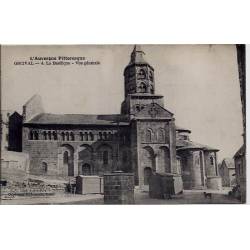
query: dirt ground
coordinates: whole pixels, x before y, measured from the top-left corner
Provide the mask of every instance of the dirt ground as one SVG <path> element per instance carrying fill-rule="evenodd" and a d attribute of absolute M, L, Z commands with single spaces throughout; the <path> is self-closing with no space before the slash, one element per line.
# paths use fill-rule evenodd
<path fill-rule="evenodd" d="M 172 197 L 172 199 L 154 199 L 150 198 L 148 192 L 146 191 L 135 190 L 135 204 L 139 205 L 148 204 L 161 204 L 165 205 L 176 204 L 241 204 L 238 200 L 230 197 L 225 193 L 213 193 L 211 197 L 205 197 L 202 191 L 184 191 L 183 194 L 177 195 Z M 1 200 L 1 205 L 47 205 L 60 204 L 64 205 L 83 204 L 93 204 L 100 205 L 104 204 L 103 195 L 99 194 L 78 195 L 76 194 L 57 194 L 53 196 L 35 197 L 15 197 L 11 199 L 7 199 Z"/>

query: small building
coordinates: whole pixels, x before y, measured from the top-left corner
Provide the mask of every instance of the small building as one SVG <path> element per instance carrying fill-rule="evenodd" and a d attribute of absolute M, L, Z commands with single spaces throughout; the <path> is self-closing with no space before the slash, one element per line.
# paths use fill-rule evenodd
<path fill-rule="evenodd" d="M 0 136 L 1 148 L 1 152 L 8 151 L 12 151 L 21 152 L 22 150 L 22 115 L 15 111 L 9 110 L 1 110 L 0 121 Z"/>
<path fill-rule="evenodd" d="M 219 169 L 219 172 L 222 179 L 222 186 L 227 187 L 231 187 L 235 185 L 236 184 L 235 171 L 235 167 L 234 160 L 231 158 L 224 158 Z"/>
<path fill-rule="evenodd" d="M 241 201 L 244 202 L 246 201 L 246 164 L 245 151 L 245 147 L 244 145 L 235 153 L 234 158 L 235 166 L 236 182 L 238 186 L 239 184 L 241 196 Z"/>

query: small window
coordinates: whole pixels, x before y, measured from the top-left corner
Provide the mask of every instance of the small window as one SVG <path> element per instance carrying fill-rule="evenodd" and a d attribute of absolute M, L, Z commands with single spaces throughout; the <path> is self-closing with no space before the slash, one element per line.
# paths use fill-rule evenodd
<path fill-rule="evenodd" d="M 74 133 L 72 132 L 71 131 L 70 136 L 71 141 L 74 141 L 75 137 L 74 139 Z"/>
<path fill-rule="evenodd" d="M 94 139 L 93 133 L 91 132 L 90 131 L 89 136 L 90 141 L 93 141 Z"/>
<path fill-rule="evenodd" d="M 52 137 L 51 136 L 51 131 L 49 131 L 48 134 L 48 138 L 50 141 Z"/>
<path fill-rule="evenodd" d="M 66 137 L 66 140 L 69 141 L 69 133 L 67 132 L 65 133 Z"/>
<path fill-rule="evenodd" d="M 61 133 L 62 139 L 62 141 L 65 141 L 65 133 L 63 132 Z"/>
<path fill-rule="evenodd" d="M 53 131 L 53 139 L 56 140 L 57 140 L 57 135 L 56 131 Z"/>
<path fill-rule="evenodd" d="M 83 138 L 83 134 L 84 133 L 80 132 L 80 140 L 83 141 L 84 137 Z"/>
<path fill-rule="evenodd" d="M 37 140 L 39 139 L 39 136 L 37 131 L 35 131 L 34 134 L 34 139 Z"/>
<path fill-rule="evenodd" d="M 99 132 L 99 140 L 102 140 L 102 132 Z"/>
<path fill-rule="evenodd" d="M 105 131 L 103 134 L 104 140 L 107 140 L 107 133 Z"/>
<path fill-rule="evenodd" d="M 214 165 L 214 159 L 212 155 L 210 158 L 210 164 L 213 165 Z"/>
<path fill-rule="evenodd" d="M 85 141 L 88 141 L 88 134 L 89 133 L 85 132 L 84 137 Z"/>
<path fill-rule="evenodd" d="M 139 70 L 139 74 L 138 74 L 140 79 L 145 79 L 146 77 L 146 72 L 142 69 Z"/>
<path fill-rule="evenodd" d="M 152 131 L 148 129 L 146 132 L 146 140 L 147 142 L 151 142 L 152 140 Z"/>
<path fill-rule="evenodd" d="M 140 110 L 140 105 L 137 105 L 135 106 L 136 112 L 140 112 L 141 108 Z"/>
<path fill-rule="evenodd" d="M 47 163 L 46 162 L 42 162 L 42 171 L 43 173 L 47 173 L 48 169 Z"/>
<path fill-rule="evenodd" d="M 142 82 L 139 87 L 139 92 L 141 93 L 145 93 L 147 89 L 146 86 L 146 84 Z"/>
<path fill-rule="evenodd" d="M 108 139 L 111 140 L 113 139 L 113 136 L 111 132 L 109 132 L 108 135 Z"/>
<path fill-rule="evenodd" d="M 43 135 L 44 140 L 47 140 L 47 132 L 45 131 L 44 130 Z"/>

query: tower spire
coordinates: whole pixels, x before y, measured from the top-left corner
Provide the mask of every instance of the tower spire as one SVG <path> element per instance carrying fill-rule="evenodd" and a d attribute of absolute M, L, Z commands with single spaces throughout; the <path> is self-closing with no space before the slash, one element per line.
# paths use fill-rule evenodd
<path fill-rule="evenodd" d="M 131 54 L 130 64 L 139 63 L 147 63 L 144 58 L 143 56 L 145 55 L 144 51 L 142 50 L 140 45 L 135 45 L 133 50 Z"/>

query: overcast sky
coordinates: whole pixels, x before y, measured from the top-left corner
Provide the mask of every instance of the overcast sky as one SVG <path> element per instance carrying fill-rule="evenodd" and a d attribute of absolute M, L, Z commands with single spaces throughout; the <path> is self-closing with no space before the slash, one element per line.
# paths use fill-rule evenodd
<path fill-rule="evenodd" d="M 108 114 L 120 112 L 120 105 L 124 98 L 123 71 L 129 60 L 133 45 L 109 46 L 12 46 L 2 46 L 2 109 L 16 110 L 22 113 L 22 105 L 34 94 L 40 94 L 43 100 L 45 111 L 49 113 L 67 113 Z M 232 157 L 244 141 L 241 135 L 243 131 L 239 83 L 235 46 L 229 45 L 142 45 L 147 60 L 155 70 L 155 83 L 156 93 L 164 95 L 165 99 L 165 108 L 174 113 L 177 125 L 192 130 L 191 140 L 221 149 L 218 155 L 220 160 L 226 157 Z M 81 56 L 90 61 L 100 61 L 101 65 L 83 66 L 74 65 L 66 66 L 44 66 L 40 65 L 28 66 L 15 66 L 13 61 L 21 61 L 28 60 L 30 56 Z"/>

